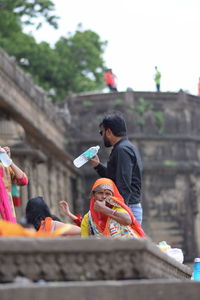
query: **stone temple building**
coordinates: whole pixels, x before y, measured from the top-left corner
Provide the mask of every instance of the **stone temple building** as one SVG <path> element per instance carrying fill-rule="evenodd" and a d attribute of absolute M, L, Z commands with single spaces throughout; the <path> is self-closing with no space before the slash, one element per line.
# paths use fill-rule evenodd
<path fill-rule="evenodd" d="M 140 150 L 143 162 L 143 190 L 142 203 L 144 211 L 144 220 L 143 225 L 146 232 L 154 242 L 165 241 L 173 247 L 182 248 L 186 261 L 191 262 L 200 249 L 200 215 L 199 211 L 200 201 L 200 140 L 199 136 L 200 128 L 199 116 L 200 110 L 200 98 L 183 92 L 171 93 L 133 92 L 107 93 L 70 95 L 63 103 L 54 105 L 41 89 L 33 84 L 30 76 L 22 71 L 13 59 L 4 52 L 0 51 L 0 143 L 11 147 L 13 160 L 26 172 L 29 178 L 29 186 L 20 188 L 22 204 L 17 210 L 18 217 L 24 214 L 27 199 L 39 195 L 43 196 L 54 214 L 59 215 L 58 200 L 67 200 L 74 212 L 83 214 L 88 208 L 88 197 L 91 186 L 97 176 L 89 163 L 77 170 L 73 164 L 73 159 L 89 147 L 95 145 L 100 145 L 99 157 L 105 164 L 110 150 L 104 148 L 101 138 L 98 133 L 98 125 L 103 116 L 110 111 L 119 111 L 123 113 L 127 121 L 128 133 L 129 138 Z"/>

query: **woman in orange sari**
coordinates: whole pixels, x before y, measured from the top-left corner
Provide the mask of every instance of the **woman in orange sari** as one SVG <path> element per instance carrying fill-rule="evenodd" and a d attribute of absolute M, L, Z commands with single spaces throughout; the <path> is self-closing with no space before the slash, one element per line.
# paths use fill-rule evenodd
<path fill-rule="evenodd" d="M 81 234 L 83 237 L 90 236 L 95 236 L 100 237 L 102 236 L 118 238 L 118 237 L 122 238 L 131 237 L 135 238 L 146 237 L 146 236 L 141 226 L 137 221 L 133 215 L 131 210 L 125 203 L 123 198 L 120 194 L 115 184 L 111 179 L 105 178 L 101 178 L 96 180 L 92 188 L 90 198 L 90 209 L 88 213 L 84 216 L 81 225 Z"/>
<path fill-rule="evenodd" d="M 61 222 L 57 217 L 52 215 L 47 205 L 44 201 L 42 197 L 36 197 L 29 200 L 26 207 L 26 218 L 27 222 L 25 224 L 23 221 L 23 225 L 15 223 L 15 224 L 6 220 L 0 220 L 0 237 L 5 236 L 22 236 L 34 238 L 41 237 L 49 238 L 63 236 L 71 237 L 72 236 L 80 236 L 81 232 L 80 227 L 68 223 L 68 224 Z"/>
<path fill-rule="evenodd" d="M 54 232 L 60 230 L 63 236 L 66 228 L 66 235 L 69 236 L 80 236 L 81 232 L 80 227 L 76 226 L 77 225 L 67 224 L 62 222 L 56 217 L 51 214 L 49 209 L 47 205 L 43 199 L 44 198 L 39 196 L 29 200 L 26 207 L 26 219 L 28 224 L 33 225 L 36 231 L 41 232 Z"/>

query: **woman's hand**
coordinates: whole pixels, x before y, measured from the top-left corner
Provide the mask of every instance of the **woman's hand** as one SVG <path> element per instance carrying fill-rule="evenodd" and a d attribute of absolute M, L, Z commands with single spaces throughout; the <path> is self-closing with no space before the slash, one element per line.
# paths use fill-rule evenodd
<path fill-rule="evenodd" d="M 6 146 L 7 147 L 1 147 L 0 145 L 0 152 L 5 153 L 9 156 L 10 156 L 11 152 L 10 153 L 10 148 Z"/>
<path fill-rule="evenodd" d="M 6 150 L 2 147 L 0 145 L 0 152 L 5 153 L 6 153 Z"/>
<path fill-rule="evenodd" d="M 69 208 L 69 206 L 67 202 L 63 200 L 59 202 L 59 205 L 63 212 L 63 213 L 69 217 L 74 221 L 79 219 L 77 216 L 72 213 L 71 212 Z"/>
<path fill-rule="evenodd" d="M 65 201 L 63 200 L 59 202 L 59 205 L 61 209 L 65 215 L 70 216 L 71 214 L 68 203 Z"/>
<path fill-rule="evenodd" d="M 3 148 L 9 157 L 11 156 L 11 152 L 9 147 L 7 146 L 5 147 L 3 147 Z"/>
<path fill-rule="evenodd" d="M 94 210 L 98 212 L 100 212 L 110 217 L 119 223 L 126 226 L 131 224 L 132 222 L 131 218 L 128 213 L 126 213 L 114 210 L 106 206 L 106 202 L 105 200 L 103 201 L 96 200 L 94 203 Z"/>
<path fill-rule="evenodd" d="M 96 200 L 94 203 L 94 210 L 98 212 L 105 213 L 106 209 L 106 201 L 105 200 L 103 201 Z"/>

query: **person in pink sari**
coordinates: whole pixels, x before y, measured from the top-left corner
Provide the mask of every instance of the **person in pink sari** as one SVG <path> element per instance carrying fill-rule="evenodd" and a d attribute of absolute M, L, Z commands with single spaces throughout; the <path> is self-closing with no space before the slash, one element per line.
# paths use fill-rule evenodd
<path fill-rule="evenodd" d="M 16 223 L 16 217 L 12 196 L 12 183 L 22 186 L 28 184 L 28 179 L 25 173 L 24 173 L 13 161 L 9 167 L 5 167 L 0 160 L 0 219 L 1 219 L 12 222 L 12 223 Z M 10 157 L 10 148 L 8 147 L 0 147 L 0 152 L 4 152 L 8 154 Z"/>

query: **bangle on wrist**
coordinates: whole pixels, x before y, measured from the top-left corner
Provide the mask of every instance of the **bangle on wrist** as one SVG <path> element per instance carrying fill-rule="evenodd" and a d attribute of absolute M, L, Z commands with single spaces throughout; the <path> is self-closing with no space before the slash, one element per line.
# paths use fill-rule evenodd
<path fill-rule="evenodd" d="M 116 210 L 112 210 L 111 216 L 112 214 L 112 216 L 116 215 L 117 210 L 116 212 Z"/>

